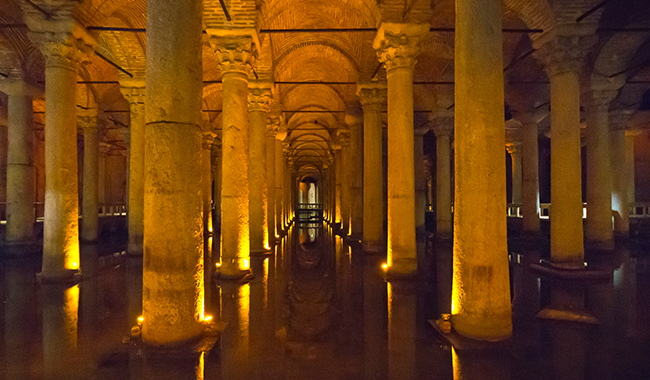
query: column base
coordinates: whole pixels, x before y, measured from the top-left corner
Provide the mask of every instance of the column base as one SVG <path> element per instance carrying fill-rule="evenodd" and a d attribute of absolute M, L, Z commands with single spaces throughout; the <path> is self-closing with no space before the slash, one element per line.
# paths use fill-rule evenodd
<path fill-rule="evenodd" d="M 576 308 L 572 309 L 555 308 L 552 306 L 548 306 L 541 310 L 536 316 L 537 318 L 545 320 L 565 321 L 568 322 L 592 325 L 599 325 L 600 323 L 596 317 L 585 309 Z"/>
<path fill-rule="evenodd" d="M 530 264 L 530 270 L 542 276 L 550 279 L 563 280 L 599 281 L 610 281 L 613 275 L 612 271 L 596 270 L 586 270 L 584 264 L 564 263 L 552 263 L 546 260 L 540 260 L 540 264 Z"/>
<path fill-rule="evenodd" d="M 386 251 L 385 247 L 381 245 L 368 245 L 362 244 L 362 249 L 363 253 L 371 255 L 382 254 L 380 253 L 385 253 Z"/>
<path fill-rule="evenodd" d="M 38 281 L 42 284 L 75 284 L 81 281 L 82 277 L 82 272 L 78 269 L 73 270 L 65 270 L 61 272 L 53 273 L 46 273 L 40 272 L 36 274 Z"/>
<path fill-rule="evenodd" d="M 246 283 L 251 281 L 255 277 L 250 269 L 246 270 L 241 270 L 237 273 L 233 274 L 227 274 L 221 273 L 218 269 L 214 274 L 213 278 L 218 281 L 230 281 L 240 283 Z"/>
<path fill-rule="evenodd" d="M 252 257 L 253 256 L 269 256 L 273 254 L 273 249 L 269 248 L 259 248 L 257 249 L 251 249 L 250 253 Z"/>
<path fill-rule="evenodd" d="M 131 327 L 131 334 L 129 341 L 132 349 L 136 350 L 138 355 L 155 358 L 164 358 L 168 357 L 172 358 L 181 358 L 198 354 L 210 351 L 218 340 L 223 330 L 224 325 L 212 322 L 208 323 L 204 322 L 205 326 L 203 332 L 199 336 L 170 345 L 162 346 L 151 345 L 143 341 L 141 337 L 141 327 L 138 325 Z"/>
<path fill-rule="evenodd" d="M 391 266 L 387 268 L 384 277 L 386 281 L 413 280 L 417 279 L 418 275 L 417 265 L 417 261 L 414 257 L 414 259 L 403 259 L 398 261 L 394 261 Z"/>
<path fill-rule="evenodd" d="M 445 341 L 455 349 L 460 352 L 499 352 L 510 353 L 512 348 L 512 342 L 511 338 L 498 341 L 484 341 L 472 339 L 459 334 L 451 328 L 451 322 L 441 319 L 439 320 L 428 320 L 440 338 Z"/>

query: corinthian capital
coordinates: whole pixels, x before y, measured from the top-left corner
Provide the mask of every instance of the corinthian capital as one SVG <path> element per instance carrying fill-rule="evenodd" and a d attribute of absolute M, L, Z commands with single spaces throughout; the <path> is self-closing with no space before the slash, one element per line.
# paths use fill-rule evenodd
<path fill-rule="evenodd" d="M 145 85 L 144 81 L 132 82 L 120 81 L 120 90 L 124 97 L 129 103 L 131 115 L 132 118 L 140 115 L 144 115 L 144 109 L 146 92 Z"/>
<path fill-rule="evenodd" d="M 90 108 L 86 110 L 79 110 L 77 113 L 77 121 L 78 127 L 85 130 L 90 129 L 97 129 L 102 120 L 103 113 L 100 109 L 94 108 Z"/>
<path fill-rule="evenodd" d="M 376 51 L 380 62 L 384 63 L 387 71 L 397 68 L 408 68 L 413 69 L 417 61 L 417 57 L 420 52 L 422 41 L 429 35 L 429 24 L 423 24 L 383 23 L 380 27 L 373 43 L 373 47 Z"/>
<path fill-rule="evenodd" d="M 370 84 L 359 84 L 357 88 L 357 94 L 359 97 L 360 102 L 365 110 L 381 110 L 381 108 L 387 101 L 387 90 L 385 84 L 376 84 L 372 83 Z"/>
<path fill-rule="evenodd" d="M 266 136 L 269 137 L 275 137 L 278 133 L 280 126 L 281 120 L 280 116 L 276 115 L 271 115 L 273 116 L 268 117 L 267 121 L 266 132 Z"/>
<path fill-rule="evenodd" d="M 78 70 L 80 63 L 89 62 L 92 54 L 94 50 L 94 46 L 89 44 L 82 38 L 77 38 L 72 32 L 32 32 L 28 32 L 29 37 L 40 50 L 45 58 L 46 67 L 60 67 L 72 70 L 76 72 Z"/>
<path fill-rule="evenodd" d="M 237 29 L 233 30 L 217 29 L 208 29 L 207 32 L 210 37 L 210 41 L 217 57 L 222 75 L 231 72 L 238 72 L 248 75 L 252 68 L 253 61 L 257 56 L 259 41 L 256 30 L 250 29 Z"/>
<path fill-rule="evenodd" d="M 581 27 L 577 27 L 573 25 L 560 25 L 551 30 L 541 37 L 534 41 L 533 46 L 535 50 L 534 56 L 544 63 L 547 73 L 551 76 L 562 73 L 569 72 L 574 72 L 579 73 L 585 58 L 599 38 L 594 33 L 595 29 L 588 25 Z"/>
<path fill-rule="evenodd" d="M 263 112 L 268 113 L 270 110 L 272 97 L 271 84 L 269 83 L 249 83 L 248 100 L 248 106 L 249 112 Z"/>
<path fill-rule="evenodd" d="M 350 131 L 346 129 L 340 129 L 337 131 L 337 135 L 338 145 L 345 147 L 349 146 L 350 136 Z"/>

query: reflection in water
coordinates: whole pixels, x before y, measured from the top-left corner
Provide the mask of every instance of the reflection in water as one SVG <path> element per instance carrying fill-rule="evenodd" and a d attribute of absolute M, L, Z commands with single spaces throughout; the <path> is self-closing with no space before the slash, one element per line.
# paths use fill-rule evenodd
<path fill-rule="evenodd" d="M 388 309 L 388 343 L 389 379 L 403 379 L 407 380 L 416 378 L 416 296 L 414 284 L 407 282 L 388 282 L 387 287 Z"/>
<path fill-rule="evenodd" d="M 44 375 L 45 379 L 55 379 L 68 376 L 75 366 L 76 359 L 79 294 L 79 284 L 66 288 L 55 285 L 45 285 L 42 287 L 43 297 L 43 355 Z"/>

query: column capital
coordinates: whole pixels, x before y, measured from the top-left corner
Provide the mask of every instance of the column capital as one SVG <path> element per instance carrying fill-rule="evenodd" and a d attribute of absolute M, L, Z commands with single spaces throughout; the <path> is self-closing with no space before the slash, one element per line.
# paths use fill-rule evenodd
<path fill-rule="evenodd" d="M 428 37 L 430 25 L 426 24 L 394 23 L 382 23 L 373 42 L 373 47 L 377 52 L 378 58 L 380 62 L 384 63 L 387 71 L 398 68 L 408 68 L 413 69 L 417 62 L 417 57 L 420 52 L 422 41 Z"/>
<path fill-rule="evenodd" d="M 596 25 L 589 24 L 571 25 L 566 25 L 556 26 L 533 42 L 534 56 L 544 63 L 545 68 L 549 76 L 567 72 L 574 72 L 579 73 L 586 56 L 597 42 L 598 38 L 595 34 Z"/>
<path fill-rule="evenodd" d="M 340 129 L 338 130 L 337 131 L 337 143 L 342 147 L 347 147 L 349 146 L 350 136 L 350 131 L 347 129 Z"/>
<path fill-rule="evenodd" d="M 507 142 L 506 144 L 506 148 L 509 154 L 514 155 L 521 153 L 522 149 L 522 142 L 520 141 L 515 141 L 511 142 Z"/>
<path fill-rule="evenodd" d="M 268 113 L 271 107 L 272 93 L 271 89 L 272 85 L 271 83 L 259 82 L 249 82 L 248 101 L 248 108 L 249 112 L 261 112 Z"/>
<path fill-rule="evenodd" d="M 266 136 L 269 137 L 276 137 L 278 133 L 280 127 L 281 121 L 281 117 L 277 115 L 272 115 L 267 118 L 266 132 Z"/>
<path fill-rule="evenodd" d="M 635 112 L 635 110 L 631 109 L 624 109 L 616 108 L 618 109 L 613 109 L 609 112 L 609 116 L 610 126 L 611 130 L 626 130 L 628 121 Z"/>
<path fill-rule="evenodd" d="M 258 34 L 256 30 L 247 28 L 233 29 L 220 29 L 210 28 L 205 30 L 210 37 L 210 41 L 216 55 L 222 75 L 231 72 L 238 72 L 247 75 L 251 72 L 253 63 L 258 54 L 260 44 Z"/>
<path fill-rule="evenodd" d="M 283 154 L 287 157 L 291 156 L 290 155 L 291 149 L 291 145 L 289 141 L 283 141 L 282 144 L 283 150 Z"/>
<path fill-rule="evenodd" d="M 382 106 L 387 103 L 387 87 L 385 83 L 361 83 L 357 85 L 357 94 L 359 98 L 361 104 L 365 111 L 366 110 L 371 109 L 376 111 L 380 111 Z"/>
<path fill-rule="evenodd" d="M 0 81 L 0 91 L 10 96 L 19 96 L 44 97 L 44 90 L 42 87 L 35 84 L 24 78 L 14 78 L 10 77 Z"/>
<path fill-rule="evenodd" d="M 146 90 L 144 81 L 133 82 L 128 84 L 121 80 L 120 83 L 120 90 L 125 99 L 129 102 L 131 117 L 136 117 L 139 115 L 144 115 L 145 110 L 145 106 Z"/>
<path fill-rule="evenodd" d="M 96 130 L 101 122 L 103 115 L 103 110 L 96 108 L 90 108 L 86 109 L 81 109 L 77 111 L 77 122 L 79 127 L 85 130 L 94 129 Z"/>
<path fill-rule="evenodd" d="M 454 111 L 442 110 L 432 111 L 429 115 L 429 121 L 432 129 L 436 137 L 447 136 L 453 136 L 454 132 L 455 119 L 454 118 Z"/>
<path fill-rule="evenodd" d="M 202 132 L 202 148 L 206 150 L 208 150 L 212 149 L 217 134 L 210 130 L 208 130 Z"/>
<path fill-rule="evenodd" d="M 353 126 L 358 126 L 363 125 L 363 111 L 358 106 L 355 102 L 354 104 L 347 104 L 346 111 L 344 119 L 345 124 L 350 127 Z"/>

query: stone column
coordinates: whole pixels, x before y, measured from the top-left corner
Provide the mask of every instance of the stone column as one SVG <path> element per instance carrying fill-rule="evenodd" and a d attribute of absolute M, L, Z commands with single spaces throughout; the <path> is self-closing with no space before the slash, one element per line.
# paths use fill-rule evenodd
<path fill-rule="evenodd" d="M 145 154 L 145 84 L 143 80 L 122 80 L 120 90 L 130 106 L 130 125 L 128 179 L 128 210 L 127 214 L 128 222 L 128 239 L 127 254 L 137 256 L 142 255 L 144 228 Z"/>
<path fill-rule="evenodd" d="M 203 226 L 201 186 L 202 78 L 202 2 L 198 0 L 148 0 L 147 5 L 147 32 L 145 128 L 145 166 L 143 272 L 143 310 L 142 339 L 145 343 L 157 346 L 171 345 L 197 338 L 202 334 L 205 301 L 204 292 Z"/>
<path fill-rule="evenodd" d="M 275 165 L 275 151 L 276 143 L 275 143 L 280 121 L 278 117 L 267 120 L 266 131 L 266 165 L 267 209 L 267 220 L 269 239 L 269 247 L 271 247 L 275 244 L 275 240 L 278 235 L 276 228 L 276 223 L 275 216 L 276 212 L 275 208 L 276 194 Z"/>
<path fill-rule="evenodd" d="M 221 225 L 221 194 L 222 172 L 222 147 L 220 135 L 220 131 L 217 131 L 212 145 L 213 149 L 211 157 L 213 162 L 212 169 L 212 177 L 214 180 L 213 196 L 214 210 L 213 230 L 217 230 L 220 231 Z"/>
<path fill-rule="evenodd" d="M 284 160 L 282 140 L 278 138 L 279 133 L 275 141 L 275 198 L 275 208 L 276 230 L 278 235 L 284 235 L 283 214 L 283 202 L 284 196 L 283 192 L 284 176 Z"/>
<path fill-rule="evenodd" d="M 436 238 L 444 240 L 452 238 L 452 205 L 451 160 L 451 141 L 454 131 L 454 124 L 453 111 L 439 111 L 433 115 L 433 129 L 436 136 Z"/>
<path fill-rule="evenodd" d="M 106 156 L 110 149 L 110 144 L 100 140 L 99 146 L 98 173 L 98 201 L 101 208 L 106 201 Z"/>
<path fill-rule="evenodd" d="M 33 128 L 33 97 L 42 92 L 41 90 L 21 79 L 5 79 L 0 85 L 0 90 L 8 95 L 8 111 L 7 150 L 2 152 L 7 154 L 6 183 L 6 216 L 7 220 L 5 240 L 12 243 L 29 242 L 33 240 L 35 216 L 34 208 L 35 196 L 35 188 Z"/>
<path fill-rule="evenodd" d="M 212 235 L 213 230 L 212 217 L 212 147 L 216 134 L 209 128 L 205 128 L 202 134 L 202 188 L 203 210 L 203 222 L 204 238 Z"/>
<path fill-rule="evenodd" d="M 586 149 L 587 169 L 587 219 L 585 225 L 585 240 L 594 248 L 609 250 L 614 250 L 614 243 L 612 219 L 612 172 L 610 146 L 609 103 L 619 94 L 616 88 L 606 89 L 592 81 L 592 89 L 587 121 L 587 144 Z"/>
<path fill-rule="evenodd" d="M 584 35 L 576 35 L 576 31 L 557 27 L 534 41 L 537 58 L 543 61 L 551 81 L 551 206 L 550 212 L 551 234 L 551 263 L 560 268 L 571 268 L 580 269 L 584 268 L 584 257 L 581 185 L 580 88 L 579 74 L 585 53 L 596 42 L 591 30 L 579 29 Z"/>
<path fill-rule="evenodd" d="M 626 163 L 626 124 L 633 111 L 617 109 L 610 114 L 610 120 L 611 132 L 610 132 L 612 176 L 612 207 L 614 218 L 614 230 L 616 237 L 625 238 L 629 237 L 629 217 L 630 203 L 628 199 L 627 178 L 628 167 Z"/>
<path fill-rule="evenodd" d="M 517 119 L 522 125 L 522 156 L 523 186 L 522 203 L 523 231 L 532 235 L 538 235 L 540 230 L 539 207 L 539 164 L 538 141 L 538 128 L 537 121 L 532 113 L 524 113 L 517 115 Z"/>
<path fill-rule="evenodd" d="M 348 167 L 350 224 L 350 235 L 352 239 L 358 241 L 362 239 L 363 231 L 363 178 L 364 173 L 363 120 L 363 112 L 358 106 L 348 107 L 345 121 L 349 128 L 349 140 L 348 155 L 350 160 Z"/>
<path fill-rule="evenodd" d="M 341 159 L 341 146 L 336 143 L 333 147 L 335 154 L 335 216 L 335 222 L 340 224 L 341 227 L 342 225 L 341 198 L 342 198 L 342 175 L 343 171 Z"/>
<path fill-rule="evenodd" d="M 98 179 L 99 165 L 99 134 L 98 130 L 101 116 L 101 111 L 97 109 L 90 109 L 80 111 L 77 118 L 78 123 L 83 130 L 84 136 L 83 182 L 82 207 L 82 212 L 81 241 L 93 243 L 97 241 L 99 233 L 99 194 L 98 187 L 99 183 Z"/>
<path fill-rule="evenodd" d="M 422 128 L 414 130 L 414 159 L 415 211 L 415 217 L 416 235 L 424 235 L 426 232 L 425 224 L 426 206 L 426 177 L 424 167 L 424 143 L 423 136 L 430 130 L 428 128 Z"/>
<path fill-rule="evenodd" d="M 634 137 L 639 135 L 641 131 L 635 130 L 625 130 L 625 162 L 627 178 L 626 179 L 626 187 L 627 191 L 628 205 L 630 206 L 634 205 L 636 201 L 635 186 L 635 168 Z"/>
<path fill-rule="evenodd" d="M 388 277 L 413 276 L 417 274 L 416 248 L 415 213 L 414 145 L 413 108 L 413 71 L 420 48 L 420 42 L 429 35 L 429 24 L 404 24 L 382 23 L 373 44 L 380 61 L 386 66 L 388 85 L 388 162 L 387 175 L 388 179 L 387 212 L 388 220 L 387 273 Z"/>
<path fill-rule="evenodd" d="M 350 230 L 350 170 L 351 162 L 350 164 L 349 130 L 345 129 L 340 129 L 337 131 L 338 135 L 338 139 L 341 149 L 341 197 L 341 229 L 344 235 L 348 235 Z"/>
<path fill-rule="evenodd" d="M 250 274 L 250 241 L 249 216 L 249 126 L 247 106 L 248 88 L 248 74 L 251 69 L 254 49 L 253 38 L 256 32 L 251 30 L 248 35 L 235 35 L 223 30 L 207 30 L 219 61 L 223 84 L 222 127 L 222 192 L 221 196 L 222 208 L 221 242 L 222 257 L 221 266 L 221 276 L 225 278 L 240 278 Z"/>
<path fill-rule="evenodd" d="M 506 148 L 511 157 L 512 163 L 512 190 L 511 203 L 517 205 L 521 205 L 523 201 L 522 191 L 523 193 L 522 166 L 522 141 L 515 141 L 506 144 Z"/>
<path fill-rule="evenodd" d="M 478 340 L 497 341 L 510 338 L 512 331 L 506 216 L 506 172 L 503 148 L 505 140 L 502 34 L 493 32 L 502 30 L 502 11 L 500 2 L 491 0 L 458 0 L 456 4 L 455 95 L 455 185 L 452 296 L 451 310 L 453 328 L 458 334 Z"/>
<path fill-rule="evenodd" d="M 261 253 L 268 252 L 270 248 L 269 242 L 268 217 L 266 162 L 266 131 L 267 115 L 270 109 L 271 89 L 271 83 L 251 83 L 248 96 L 248 105 L 250 126 L 249 145 L 249 207 L 250 221 L 249 219 L 251 253 Z"/>
<path fill-rule="evenodd" d="M 45 150 L 45 197 L 43 255 L 41 279 L 45 281 L 63 281 L 72 279 L 75 274 L 79 272 L 79 210 L 77 158 L 76 91 L 77 72 L 80 62 L 87 59 L 96 42 L 82 27 L 72 20 L 44 21 L 40 13 L 34 14 L 25 9 L 25 21 L 30 29 L 29 36 L 41 50 L 45 58 L 45 100 L 45 133 L 46 137 Z"/>
<path fill-rule="evenodd" d="M 358 86 L 357 94 L 360 98 L 364 113 L 363 150 L 364 157 L 363 184 L 363 251 L 368 252 L 383 252 L 383 201 L 382 181 L 383 176 L 382 153 L 382 131 L 381 110 L 387 99 L 386 85 L 363 84 Z"/>

